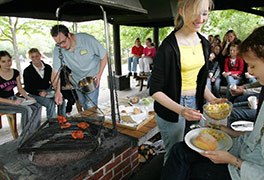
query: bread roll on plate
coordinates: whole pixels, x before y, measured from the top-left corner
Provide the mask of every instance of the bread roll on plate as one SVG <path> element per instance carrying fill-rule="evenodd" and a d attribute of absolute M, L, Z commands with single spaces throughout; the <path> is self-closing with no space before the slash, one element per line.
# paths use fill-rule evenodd
<path fill-rule="evenodd" d="M 218 143 L 218 142 L 215 137 L 214 137 L 208 133 L 201 133 L 193 140 L 193 144 L 197 147 L 203 150 L 208 150 L 212 151 L 216 150 Z"/>

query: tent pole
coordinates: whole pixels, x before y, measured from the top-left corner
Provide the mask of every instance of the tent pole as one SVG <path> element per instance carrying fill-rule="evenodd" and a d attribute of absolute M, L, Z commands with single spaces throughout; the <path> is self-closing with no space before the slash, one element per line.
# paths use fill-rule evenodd
<path fill-rule="evenodd" d="M 111 51 L 110 46 L 109 29 L 107 19 L 106 13 L 101 5 L 100 7 L 103 13 L 103 18 L 104 22 L 105 32 L 106 43 L 108 54 L 107 52 L 108 58 L 108 67 L 109 85 L 110 94 L 111 110 L 111 115 L 113 127 L 113 133 L 115 136 L 117 132 L 116 121 L 115 107 L 114 92 L 113 79 L 112 68 L 111 63 L 112 65 L 111 58 L 111 54 L 110 56 Z"/>

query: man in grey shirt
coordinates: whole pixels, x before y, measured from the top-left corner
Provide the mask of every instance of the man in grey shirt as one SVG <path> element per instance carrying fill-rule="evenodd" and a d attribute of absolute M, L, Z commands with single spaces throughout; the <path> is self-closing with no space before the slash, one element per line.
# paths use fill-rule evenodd
<path fill-rule="evenodd" d="M 75 33 L 77 34 L 70 33 L 67 27 L 63 25 L 56 25 L 51 28 L 50 33 L 56 43 L 53 54 L 53 67 L 56 72 L 58 72 L 61 66 L 65 65 L 70 68 L 72 72 L 72 76 L 73 84 L 77 87 L 78 82 L 83 78 L 89 76 L 94 77 L 96 84 L 96 90 L 90 93 L 86 93 L 81 91 L 77 91 L 78 98 L 83 108 L 87 109 L 92 107 L 98 103 L 99 90 L 100 80 L 104 69 L 107 62 L 107 52 L 105 48 L 92 36 L 88 34 L 84 33 Z M 59 85 L 56 89 L 55 100 L 57 104 L 62 104 L 62 97 Z M 61 60 L 60 55 L 64 55 Z"/>

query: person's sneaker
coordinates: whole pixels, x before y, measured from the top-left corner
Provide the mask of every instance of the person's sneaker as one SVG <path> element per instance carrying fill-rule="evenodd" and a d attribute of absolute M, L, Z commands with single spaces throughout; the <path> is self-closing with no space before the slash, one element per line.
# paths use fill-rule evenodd
<path fill-rule="evenodd" d="M 134 73 L 134 76 L 132 77 L 137 78 L 137 73 Z"/>
<path fill-rule="evenodd" d="M 127 78 L 128 77 L 132 76 L 132 72 L 130 72 L 127 74 Z"/>

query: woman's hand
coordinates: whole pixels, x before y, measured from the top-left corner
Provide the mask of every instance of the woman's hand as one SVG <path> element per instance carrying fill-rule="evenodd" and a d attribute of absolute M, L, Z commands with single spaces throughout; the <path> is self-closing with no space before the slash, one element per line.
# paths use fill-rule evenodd
<path fill-rule="evenodd" d="M 226 151 L 220 150 L 216 150 L 218 151 L 206 151 L 202 153 L 201 154 L 201 155 L 210 159 L 213 163 L 218 164 L 231 164 L 233 165 L 236 161 L 236 157 L 230 153 Z"/>
<path fill-rule="evenodd" d="M 210 102 L 211 104 L 215 104 L 227 102 L 229 100 L 226 98 L 216 98 L 211 101 Z"/>
<path fill-rule="evenodd" d="M 181 111 L 180 110 L 180 115 L 184 117 L 186 120 L 191 121 L 196 121 L 201 120 L 202 116 L 202 115 L 199 110 L 192 109 L 187 107 L 183 107 Z"/>
<path fill-rule="evenodd" d="M 55 101 L 57 105 L 61 105 L 63 102 L 63 97 L 61 93 L 62 92 L 56 92 L 55 95 Z"/>

